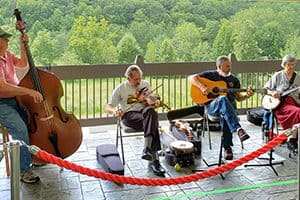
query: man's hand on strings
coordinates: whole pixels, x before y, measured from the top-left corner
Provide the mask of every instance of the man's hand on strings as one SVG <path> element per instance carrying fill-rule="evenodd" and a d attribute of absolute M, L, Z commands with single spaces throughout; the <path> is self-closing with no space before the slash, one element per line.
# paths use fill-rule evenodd
<path fill-rule="evenodd" d="M 208 88 L 204 85 L 201 84 L 201 87 L 199 88 L 202 92 L 204 96 L 207 96 L 208 94 Z"/>
<path fill-rule="evenodd" d="M 254 95 L 254 91 L 252 87 L 249 87 L 246 92 L 247 97 L 250 97 Z"/>
<path fill-rule="evenodd" d="M 116 109 L 115 114 L 115 116 L 120 117 L 122 117 L 124 115 L 124 111 L 120 109 Z"/>

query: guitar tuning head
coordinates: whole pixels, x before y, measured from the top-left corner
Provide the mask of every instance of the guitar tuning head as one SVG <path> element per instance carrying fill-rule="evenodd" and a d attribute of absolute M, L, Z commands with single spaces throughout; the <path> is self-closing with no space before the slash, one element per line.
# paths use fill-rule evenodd
<path fill-rule="evenodd" d="M 262 90 L 262 94 L 267 94 L 267 89 L 263 88 Z"/>

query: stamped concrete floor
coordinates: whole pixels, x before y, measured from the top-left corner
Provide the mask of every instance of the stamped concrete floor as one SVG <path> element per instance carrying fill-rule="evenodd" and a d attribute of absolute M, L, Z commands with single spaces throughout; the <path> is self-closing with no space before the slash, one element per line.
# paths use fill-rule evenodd
<path fill-rule="evenodd" d="M 32 185 L 21 183 L 20 196 L 22 200 L 113 200 L 172 199 L 186 199 L 220 200 L 267 199 L 273 200 L 290 199 L 297 199 L 298 190 L 297 177 L 298 162 L 296 157 L 289 158 L 286 144 L 276 146 L 274 156 L 275 160 L 272 162 L 283 161 L 285 165 L 274 165 L 274 169 L 279 173 L 277 177 L 270 166 L 260 167 L 250 167 L 240 166 L 230 171 L 223 174 L 224 180 L 219 175 L 189 183 L 164 186 L 144 186 L 124 184 L 118 184 L 82 174 L 65 169 L 61 170 L 57 165 L 49 164 L 39 167 L 33 169 L 41 178 L 40 182 Z M 89 127 L 83 128 L 84 135 L 82 144 L 78 150 L 66 160 L 91 169 L 104 170 L 96 161 L 96 147 L 101 144 L 115 143 L 116 129 L 116 125 L 105 126 Z M 144 160 L 140 159 L 143 146 L 143 136 L 132 137 L 124 138 L 125 164 L 125 176 L 152 178 L 159 178 L 148 170 L 148 162 Z M 187 168 L 183 168 L 179 171 L 175 171 L 173 167 L 167 164 L 163 156 L 160 157 L 161 163 L 167 169 L 166 177 L 178 177 L 186 175 L 193 174 L 191 169 L 206 167 L 202 159 L 206 159 L 209 163 L 218 161 L 218 156 L 220 141 L 220 132 L 211 132 L 212 136 L 212 151 L 208 147 L 208 139 L 207 134 L 202 140 L 202 158 L 197 158 L 194 166 Z M 241 116 L 241 124 L 247 131 L 252 138 L 244 142 L 244 149 L 242 149 L 239 140 L 236 134 L 233 138 L 234 145 L 233 149 L 234 155 L 234 160 L 239 158 L 257 149 L 265 144 L 262 139 L 261 128 L 252 124 L 247 121 L 245 116 Z M 0 164 L 0 200 L 9 200 L 11 191 L 10 186 L 10 178 L 6 177 L 4 158 Z M 167 121 L 162 121 L 161 125 L 167 132 L 169 125 Z M 249 162 L 252 163 L 266 163 L 266 161 L 256 159 Z M 268 157 L 268 153 L 262 156 Z"/>

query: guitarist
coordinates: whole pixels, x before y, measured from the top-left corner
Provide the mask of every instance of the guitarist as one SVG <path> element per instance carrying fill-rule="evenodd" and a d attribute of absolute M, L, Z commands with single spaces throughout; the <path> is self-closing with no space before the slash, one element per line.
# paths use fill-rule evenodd
<path fill-rule="evenodd" d="M 295 56 L 289 54 L 284 56 L 282 60 L 281 66 L 283 69 L 275 73 L 268 81 L 265 86 L 268 94 L 276 98 L 281 99 L 281 103 L 279 107 L 275 111 L 274 113 L 277 117 L 279 123 L 283 129 L 293 128 L 291 127 L 295 124 L 300 123 L 300 111 L 299 94 L 299 90 L 284 97 L 281 96 L 282 92 L 286 91 L 294 86 L 300 86 L 300 77 L 295 72 L 296 60 Z M 289 150 L 293 151 L 298 149 L 297 136 L 298 138 L 297 128 L 290 138 L 288 142 L 288 146 Z"/>
<path fill-rule="evenodd" d="M 206 110 L 209 115 L 218 116 L 223 115 L 224 122 L 221 117 L 220 124 L 222 128 L 223 132 L 224 139 L 223 143 L 224 151 L 224 158 L 227 160 L 233 160 L 233 155 L 231 146 L 233 146 L 232 139 L 232 133 L 237 132 L 238 135 L 241 141 L 247 140 L 250 136 L 246 132 L 241 126 L 237 117 L 236 108 L 236 100 L 241 101 L 253 95 L 255 93 L 250 89 L 243 95 L 239 92 L 228 92 L 226 97 L 221 95 L 206 104 Z M 240 82 L 235 75 L 231 74 L 231 62 L 228 56 L 221 56 L 217 58 L 216 63 L 217 69 L 205 71 L 198 74 L 191 75 L 189 78 L 190 82 L 195 86 L 200 89 L 204 96 L 208 96 L 208 87 L 204 84 L 200 82 L 199 77 L 203 77 L 212 81 L 222 81 L 226 82 L 228 88 L 240 88 Z"/>

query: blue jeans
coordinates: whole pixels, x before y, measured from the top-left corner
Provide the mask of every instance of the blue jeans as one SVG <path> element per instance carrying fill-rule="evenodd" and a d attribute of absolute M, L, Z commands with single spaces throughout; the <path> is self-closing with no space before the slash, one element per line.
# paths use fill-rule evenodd
<path fill-rule="evenodd" d="M 268 130 L 272 130 L 273 122 L 273 116 L 272 112 L 268 111 L 265 110 L 264 113 L 263 117 L 263 121 L 265 125 Z"/>
<path fill-rule="evenodd" d="M 14 140 L 17 140 L 22 141 L 29 145 L 29 137 L 26 123 L 24 122 L 27 120 L 26 117 L 22 111 L 19 107 L 17 102 L 15 98 L 0 98 L 0 123 L 7 128 L 8 131 Z M 31 154 L 25 146 L 20 146 L 20 169 L 21 173 L 24 172 L 28 171 L 30 168 L 31 162 L 32 164 Z"/>
<path fill-rule="evenodd" d="M 233 146 L 232 139 L 232 133 L 236 131 L 238 128 L 242 128 L 237 117 L 236 110 L 226 96 L 219 96 L 219 97 L 213 100 L 207 107 L 207 111 L 209 115 L 218 116 L 224 116 L 220 118 L 220 124 L 222 128 L 224 139 L 224 147 Z"/>

